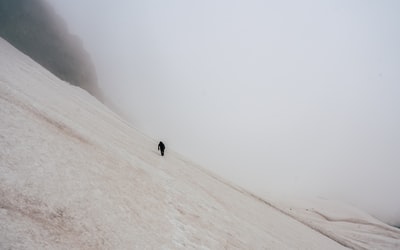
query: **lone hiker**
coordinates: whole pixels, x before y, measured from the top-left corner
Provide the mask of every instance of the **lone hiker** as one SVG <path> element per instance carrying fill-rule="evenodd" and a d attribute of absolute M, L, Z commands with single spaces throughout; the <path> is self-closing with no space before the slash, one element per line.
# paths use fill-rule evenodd
<path fill-rule="evenodd" d="M 165 145 L 164 144 L 161 140 L 158 145 L 158 150 L 162 151 L 161 152 L 161 156 L 164 156 Z"/>

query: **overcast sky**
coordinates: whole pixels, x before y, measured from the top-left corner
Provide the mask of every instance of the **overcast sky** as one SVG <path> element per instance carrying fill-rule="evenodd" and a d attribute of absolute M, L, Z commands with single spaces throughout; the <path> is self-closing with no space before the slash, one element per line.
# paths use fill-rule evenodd
<path fill-rule="evenodd" d="M 400 102 L 400 1 L 260 1 L 209 0 L 199 1 L 173 0 L 119 1 L 97 0 L 50 0 L 56 10 L 67 22 L 71 32 L 79 36 L 94 60 L 104 94 L 121 110 L 135 127 L 154 138 L 165 141 L 167 149 L 171 148 L 221 176 L 260 195 L 314 195 L 348 200 L 387 221 L 400 223 Z"/>

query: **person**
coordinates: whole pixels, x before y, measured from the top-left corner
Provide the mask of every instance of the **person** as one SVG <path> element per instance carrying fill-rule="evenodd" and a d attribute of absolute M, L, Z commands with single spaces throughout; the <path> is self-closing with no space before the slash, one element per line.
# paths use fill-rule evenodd
<path fill-rule="evenodd" d="M 158 150 L 161 151 L 161 156 L 164 156 L 165 145 L 164 144 L 161 140 L 158 145 Z"/>

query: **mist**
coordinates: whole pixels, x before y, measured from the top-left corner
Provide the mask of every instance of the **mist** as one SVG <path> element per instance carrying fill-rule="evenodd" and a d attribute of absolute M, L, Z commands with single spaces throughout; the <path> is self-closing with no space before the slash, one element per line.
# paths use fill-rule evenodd
<path fill-rule="evenodd" d="M 166 158 L 170 148 L 220 176 L 261 196 L 295 196 L 318 197 L 344 200 L 393 225 L 400 225 L 400 197 L 397 193 L 400 188 L 400 25 L 400 3 L 396 1 L 188 1 L 177 0 L 167 1 L 155 0 L 145 1 L 51 0 L 51 4 L 66 21 L 71 32 L 79 36 L 95 62 L 100 86 L 105 96 L 133 126 L 155 139 L 164 141 L 167 147 Z"/>

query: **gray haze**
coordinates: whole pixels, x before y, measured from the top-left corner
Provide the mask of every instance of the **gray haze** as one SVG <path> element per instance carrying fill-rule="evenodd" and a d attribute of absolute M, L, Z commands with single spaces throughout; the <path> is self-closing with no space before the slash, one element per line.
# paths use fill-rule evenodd
<path fill-rule="evenodd" d="M 67 22 L 71 31 L 81 37 L 96 64 L 100 85 L 104 93 L 138 129 L 156 139 L 162 139 L 171 148 L 223 177 L 260 195 L 300 195 L 336 198 L 348 201 L 387 222 L 400 224 L 400 99 L 400 1 L 221 1 L 148 0 L 144 1 L 52 0 L 54 7 Z"/>

